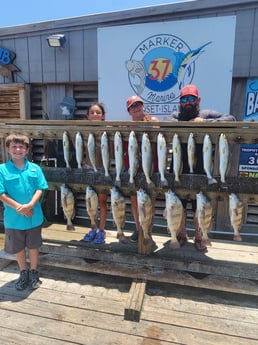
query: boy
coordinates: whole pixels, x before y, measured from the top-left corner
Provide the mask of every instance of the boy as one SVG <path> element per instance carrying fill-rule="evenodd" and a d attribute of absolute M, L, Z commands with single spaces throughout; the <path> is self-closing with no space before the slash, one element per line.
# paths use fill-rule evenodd
<path fill-rule="evenodd" d="M 5 143 L 7 152 L 10 156 L 10 160 L 0 165 L 0 199 L 4 205 L 5 248 L 6 253 L 15 254 L 20 271 L 20 276 L 15 285 L 16 290 L 25 290 L 28 286 L 32 289 L 37 289 L 41 283 L 37 269 L 39 253 L 39 249 L 42 244 L 41 229 L 43 221 L 43 214 L 40 202 L 43 190 L 48 188 L 46 180 L 40 167 L 27 159 L 27 155 L 29 151 L 29 138 L 23 135 L 15 134 L 11 134 L 6 139 Z M 27 268 L 25 247 L 29 249 L 30 269 Z"/>

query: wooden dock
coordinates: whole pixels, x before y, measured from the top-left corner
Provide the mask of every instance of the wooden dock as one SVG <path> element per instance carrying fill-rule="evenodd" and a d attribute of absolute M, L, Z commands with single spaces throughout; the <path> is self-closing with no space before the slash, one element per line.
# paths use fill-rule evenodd
<path fill-rule="evenodd" d="M 1 305 L 0 312 L 2 322 L 0 343 L 13 345 L 46 344 L 55 345 L 65 344 L 142 345 L 185 344 L 193 345 L 258 344 L 258 250 L 257 245 L 216 240 L 204 255 L 195 251 L 191 240 L 181 249 L 172 251 L 168 245 L 169 236 L 154 235 L 156 247 L 152 255 L 144 256 L 137 254 L 137 244 L 129 243 L 124 245 L 117 242 L 114 231 L 107 231 L 106 244 L 97 247 L 80 241 L 88 229 L 76 226 L 75 232 L 67 232 L 64 224 L 53 224 L 43 229 L 44 244 L 41 252 L 39 269 L 43 284 L 37 291 L 16 292 L 14 282 L 18 275 L 17 264 L 2 251 L 0 262 Z"/>

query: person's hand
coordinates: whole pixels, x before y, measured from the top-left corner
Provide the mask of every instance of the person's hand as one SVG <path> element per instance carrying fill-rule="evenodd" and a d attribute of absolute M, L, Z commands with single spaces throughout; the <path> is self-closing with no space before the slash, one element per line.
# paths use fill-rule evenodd
<path fill-rule="evenodd" d="M 204 122 L 204 119 L 200 117 L 196 117 L 196 118 L 189 120 L 192 122 Z"/>
<path fill-rule="evenodd" d="M 32 216 L 34 212 L 33 213 L 33 209 L 31 209 L 31 206 L 27 204 L 22 204 L 24 205 L 20 205 L 16 208 L 16 212 L 17 212 L 22 215 L 26 217 L 30 217 Z"/>

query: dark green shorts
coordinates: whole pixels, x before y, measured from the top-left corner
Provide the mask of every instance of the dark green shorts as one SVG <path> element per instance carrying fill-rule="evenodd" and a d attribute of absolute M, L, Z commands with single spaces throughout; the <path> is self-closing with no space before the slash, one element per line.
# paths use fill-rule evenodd
<path fill-rule="evenodd" d="M 41 226 L 40 224 L 40 226 L 26 230 L 6 229 L 5 230 L 5 251 L 10 254 L 15 254 L 19 252 L 27 247 L 29 249 L 34 249 L 38 248 L 42 245 Z"/>

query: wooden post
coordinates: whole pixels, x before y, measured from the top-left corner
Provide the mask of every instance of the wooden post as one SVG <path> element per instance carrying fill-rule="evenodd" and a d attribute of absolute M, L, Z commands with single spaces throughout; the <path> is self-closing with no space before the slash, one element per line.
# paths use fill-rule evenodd
<path fill-rule="evenodd" d="M 142 229 L 139 230 L 138 241 L 138 253 L 140 254 L 147 255 L 151 254 L 152 250 L 152 243 L 147 245 L 144 244 L 143 241 L 144 240 L 143 233 Z"/>
<path fill-rule="evenodd" d="M 25 120 L 31 118 L 30 103 L 30 86 L 26 84 L 22 85 L 23 86 L 19 87 L 19 94 L 20 112 L 20 118 Z"/>

